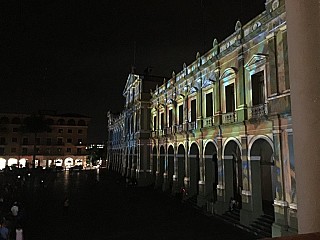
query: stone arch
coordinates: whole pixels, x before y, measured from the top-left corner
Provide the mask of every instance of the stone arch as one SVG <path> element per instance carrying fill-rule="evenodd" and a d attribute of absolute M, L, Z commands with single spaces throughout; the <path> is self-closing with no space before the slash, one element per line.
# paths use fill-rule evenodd
<path fill-rule="evenodd" d="M 69 168 L 73 166 L 73 158 L 69 157 L 68 157 L 64 160 L 64 166 L 67 168 Z"/>
<path fill-rule="evenodd" d="M 78 124 L 76 125 L 81 126 L 86 126 L 86 122 L 82 119 L 80 119 L 79 121 L 78 119 Z"/>
<path fill-rule="evenodd" d="M 214 203 L 217 199 L 217 195 L 218 175 L 218 169 L 217 150 L 217 146 L 213 143 L 215 142 L 209 141 L 205 146 L 204 156 L 203 156 L 205 164 L 205 184 L 206 196 Z"/>
<path fill-rule="evenodd" d="M 193 195 L 198 195 L 199 191 L 199 185 L 198 185 L 200 178 L 200 168 L 199 159 L 200 161 L 199 154 L 199 147 L 197 143 L 195 142 L 193 142 L 190 147 L 189 154 L 189 164 L 190 168 L 189 170 L 190 176 L 189 174 L 190 181 L 190 185 L 189 194 L 191 195 L 190 198 Z"/>
<path fill-rule="evenodd" d="M 57 121 L 58 125 L 65 125 L 65 120 L 64 119 L 60 119 Z"/>
<path fill-rule="evenodd" d="M 74 119 L 70 119 L 67 121 L 67 125 L 74 126 L 76 125 L 76 123 Z"/>
<path fill-rule="evenodd" d="M 157 151 L 157 147 L 155 145 L 152 150 L 152 174 L 154 178 L 155 179 L 157 171 L 157 155 L 158 155 Z"/>
<path fill-rule="evenodd" d="M 5 168 L 7 163 L 6 164 L 6 159 L 2 158 L 0 158 L 0 170 L 4 169 Z"/>
<path fill-rule="evenodd" d="M 168 157 L 167 161 L 168 159 L 167 170 L 168 178 L 169 188 L 172 189 L 173 182 L 174 166 L 174 149 L 173 145 L 170 145 L 168 148 Z"/>
<path fill-rule="evenodd" d="M 14 117 L 11 121 L 12 124 L 21 124 L 21 119 L 17 117 Z"/>
<path fill-rule="evenodd" d="M 178 186 L 179 188 L 184 187 L 184 179 L 186 175 L 185 168 L 185 158 L 186 153 L 185 148 L 183 144 L 181 144 L 178 146 L 177 157 L 177 161 L 178 161 L 177 165 L 178 171 L 177 169 L 178 177 Z"/>
<path fill-rule="evenodd" d="M 225 193 L 226 201 L 229 201 L 231 199 L 235 199 L 238 203 L 238 207 L 241 208 L 242 198 L 242 190 L 243 186 L 242 177 L 242 169 L 241 150 L 241 146 L 238 140 L 234 138 L 227 140 L 224 146 L 223 159 L 224 164 L 225 182 Z"/>
<path fill-rule="evenodd" d="M 160 150 L 159 165 L 158 170 L 159 184 L 163 185 L 163 177 L 165 170 L 165 149 L 163 145 L 160 148 Z"/>
<path fill-rule="evenodd" d="M 0 120 L 0 124 L 9 124 L 9 118 L 5 116 L 3 117 L 1 117 Z"/>
<path fill-rule="evenodd" d="M 273 172 L 274 168 L 273 155 L 273 146 L 272 141 L 270 144 L 270 139 L 265 136 L 258 136 L 250 142 L 249 149 L 249 157 L 251 169 L 252 195 L 253 200 L 254 204 L 254 211 L 261 214 L 263 213 L 269 215 L 274 216 L 274 212 L 273 203 L 275 196 L 275 191 L 273 181 Z"/>

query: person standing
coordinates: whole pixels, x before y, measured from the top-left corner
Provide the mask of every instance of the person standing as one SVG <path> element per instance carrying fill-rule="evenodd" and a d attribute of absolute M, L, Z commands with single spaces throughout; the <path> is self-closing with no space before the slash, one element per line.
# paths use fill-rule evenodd
<path fill-rule="evenodd" d="M 1 220 L 0 225 L 0 240 L 8 240 L 9 238 L 9 231 L 5 224 L 4 224 L 3 220 Z"/>

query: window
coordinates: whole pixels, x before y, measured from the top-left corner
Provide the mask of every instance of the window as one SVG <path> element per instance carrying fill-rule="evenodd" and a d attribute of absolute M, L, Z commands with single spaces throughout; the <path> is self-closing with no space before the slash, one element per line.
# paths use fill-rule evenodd
<path fill-rule="evenodd" d="M 63 129 L 58 129 L 58 133 L 63 133 Z"/>
<path fill-rule="evenodd" d="M 160 125 L 162 131 L 164 128 L 164 113 L 161 113 L 160 116 Z"/>
<path fill-rule="evenodd" d="M 23 138 L 23 145 L 28 145 L 28 138 Z"/>
<path fill-rule="evenodd" d="M 179 125 L 182 125 L 183 123 L 183 105 L 180 105 L 179 108 Z"/>
<path fill-rule="evenodd" d="M 155 115 L 153 118 L 153 130 L 155 131 L 157 128 L 157 118 Z"/>
<path fill-rule="evenodd" d="M 5 150 L 2 146 L 0 149 L 0 155 L 4 155 L 5 153 L 4 149 Z"/>
<path fill-rule="evenodd" d="M 251 76 L 252 94 L 252 104 L 253 106 L 257 105 L 264 104 L 265 97 L 264 94 L 264 71 L 261 71 Z"/>
<path fill-rule="evenodd" d="M 213 116 L 213 105 L 212 96 L 212 92 L 211 92 L 207 94 L 206 95 L 206 117 L 210 117 Z"/>
<path fill-rule="evenodd" d="M 233 83 L 225 87 L 226 97 L 226 111 L 227 113 L 232 112 L 236 111 L 235 110 L 234 92 L 234 85 Z"/>
<path fill-rule="evenodd" d="M 67 141 L 67 143 L 72 143 L 72 139 L 70 138 L 68 138 Z"/>
<path fill-rule="evenodd" d="M 46 148 L 46 154 L 51 154 L 51 149 L 50 148 Z"/>
<path fill-rule="evenodd" d="M 77 154 L 81 154 L 81 148 L 77 148 Z"/>
<path fill-rule="evenodd" d="M 68 133 L 72 133 L 72 129 L 68 129 Z"/>
<path fill-rule="evenodd" d="M 71 153 L 71 148 L 67 148 L 67 152 L 70 153 Z"/>
<path fill-rule="evenodd" d="M 26 148 L 22 148 L 22 154 L 25 155 L 28 153 L 28 149 Z"/>
<path fill-rule="evenodd" d="M 46 140 L 46 144 L 49 145 L 53 144 L 52 143 L 52 142 L 51 138 L 47 138 Z"/>
<path fill-rule="evenodd" d="M 13 137 L 12 140 L 13 143 L 17 143 L 17 138 L 15 137 Z"/>
<path fill-rule="evenodd" d="M 18 132 L 18 128 L 13 128 L 12 131 L 14 132 Z"/>
<path fill-rule="evenodd" d="M 39 138 L 34 139 L 36 140 L 36 145 L 40 145 L 40 138 Z"/>
<path fill-rule="evenodd" d="M 36 153 L 40 153 L 40 148 L 36 148 Z"/>
<path fill-rule="evenodd" d="M 83 132 L 83 130 L 82 129 L 78 129 L 78 134 L 82 134 Z"/>
<path fill-rule="evenodd" d="M 172 109 L 170 109 L 169 112 L 169 126 L 170 128 L 173 124 L 172 113 Z"/>
<path fill-rule="evenodd" d="M 191 101 L 191 122 L 195 122 L 196 120 L 196 99 L 195 99 Z"/>
<path fill-rule="evenodd" d="M 60 145 L 64 144 L 63 143 L 62 139 L 63 140 L 62 138 L 58 138 L 57 140 L 57 144 Z"/>
<path fill-rule="evenodd" d="M 5 143 L 6 139 L 3 137 L 0 138 L 0 143 L 1 145 L 5 145 Z"/>
<path fill-rule="evenodd" d="M 16 153 L 16 148 L 11 148 L 11 153 Z"/>
<path fill-rule="evenodd" d="M 62 152 L 62 149 L 61 148 L 57 148 L 57 152 L 60 153 Z"/>

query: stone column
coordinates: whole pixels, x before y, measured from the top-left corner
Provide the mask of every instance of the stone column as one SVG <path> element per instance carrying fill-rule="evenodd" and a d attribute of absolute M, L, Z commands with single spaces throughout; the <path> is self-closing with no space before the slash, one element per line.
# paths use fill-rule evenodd
<path fill-rule="evenodd" d="M 320 177 L 320 151 L 318 139 L 320 135 L 319 118 L 320 120 L 320 33 L 320 0 L 314 0 L 302 1 L 300 0 L 286 0 L 289 69 L 293 123 L 293 134 L 297 188 L 297 199 L 298 229 L 299 233 L 320 232 L 320 193 L 319 189 Z"/>

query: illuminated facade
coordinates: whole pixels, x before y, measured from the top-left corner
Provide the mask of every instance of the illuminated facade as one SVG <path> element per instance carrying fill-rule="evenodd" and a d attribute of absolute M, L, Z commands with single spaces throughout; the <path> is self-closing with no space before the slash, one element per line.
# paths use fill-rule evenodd
<path fill-rule="evenodd" d="M 34 150 L 36 151 L 35 155 L 36 159 L 36 166 L 48 167 L 55 166 L 62 166 L 67 168 L 76 165 L 85 165 L 87 158 L 86 150 L 88 125 L 90 120 L 88 117 L 76 114 L 62 114 L 58 115 L 53 112 L 46 112 L 41 115 L 49 127 L 48 131 L 38 133 L 35 139 L 34 134 L 21 131 L 21 127 L 27 117 L 31 116 L 27 114 L 11 113 L 0 113 L 0 169 L 3 169 L 6 165 L 10 166 L 12 165 L 25 166 L 27 165 L 31 167 L 33 158 Z"/>
<path fill-rule="evenodd" d="M 151 96 L 150 89 L 155 89 L 157 85 L 163 84 L 163 77 L 151 76 L 150 71 L 152 69 L 148 69 L 141 75 L 133 73 L 129 74 L 123 94 L 126 100 L 125 103 L 125 110 L 119 115 L 114 115 L 109 112 L 107 116 L 108 118 L 108 132 L 107 155 L 107 159 L 109 163 L 109 167 L 114 170 L 121 172 L 126 176 L 136 178 L 140 186 L 149 184 L 153 181 L 150 171 L 150 116 Z"/>
<path fill-rule="evenodd" d="M 184 64 L 181 72 L 172 74 L 172 78 L 152 90 L 150 104 L 150 118 L 145 125 L 150 125 L 150 139 L 145 138 L 146 153 L 150 152 L 149 158 L 143 160 L 144 173 L 152 175 L 150 179 L 154 179 L 154 186 L 174 194 L 179 193 L 181 188 L 185 188 L 186 192 L 185 199 L 191 200 L 208 211 L 231 219 L 266 236 L 272 232 L 272 236 L 289 235 L 297 232 L 297 208 L 293 138 L 287 46 L 286 14 L 283 0 L 266 0 L 266 11 L 243 26 L 237 21 L 234 34 L 219 43 L 214 39 L 212 49 L 203 55 L 197 53 L 195 61 L 189 65 Z M 134 154 L 132 158 L 125 152 L 119 152 L 119 165 L 134 166 L 141 161 L 141 153 L 131 150 Z M 238 204 L 234 212 L 229 213 L 230 199 L 235 199 Z M 121 141 L 122 148 L 132 146 L 131 142 Z M 137 115 L 136 108 L 132 108 L 132 116 Z M 126 117 L 122 116 L 124 126 Z M 139 181 L 140 175 L 135 175 Z M 129 175 L 127 170 L 124 174 Z"/>

